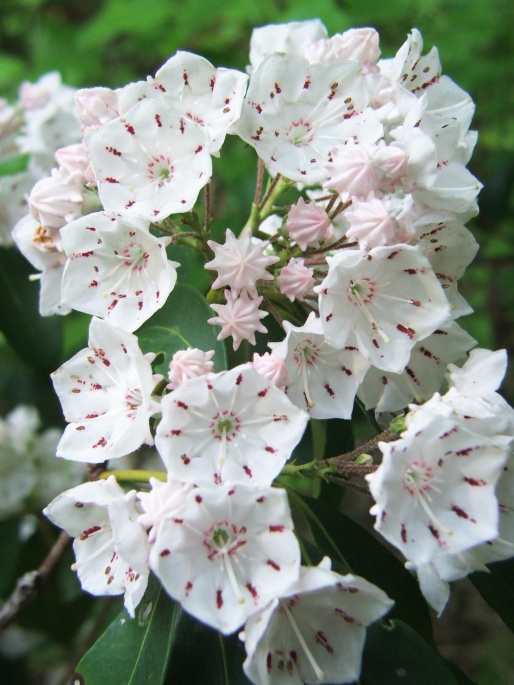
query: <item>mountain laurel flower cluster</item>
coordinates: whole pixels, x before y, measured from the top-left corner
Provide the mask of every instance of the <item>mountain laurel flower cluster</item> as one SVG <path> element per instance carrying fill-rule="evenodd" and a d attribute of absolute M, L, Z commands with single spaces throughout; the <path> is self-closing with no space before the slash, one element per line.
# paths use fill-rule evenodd
<path fill-rule="evenodd" d="M 307 492 L 319 496 L 319 479 L 371 493 L 376 530 L 402 553 L 429 604 L 441 613 L 449 597 L 449 582 L 514 554 L 512 459 L 514 412 L 497 392 L 506 368 L 506 353 L 478 349 L 456 320 L 471 311 L 457 284 L 478 248 L 465 223 L 476 214 L 480 183 L 466 167 L 478 136 L 470 128 L 474 107 L 471 97 L 443 73 L 436 48 L 424 55 L 421 34 L 414 28 L 394 57 L 380 59 L 379 34 L 372 28 L 351 29 L 331 37 L 319 20 L 256 28 L 252 36 L 248 72 L 216 67 L 200 56 L 178 51 L 151 77 L 115 90 L 99 87 L 76 91 L 74 121 L 80 122 L 81 139 L 65 140 L 55 156 L 57 166 L 28 193 L 28 210 L 12 231 L 14 241 L 41 276 L 40 313 L 64 315 L 72 309 L 92 315 L 88 345 L 51 374 L 67 425 L 57 447 L 58 458 L 110 467 L 99 479 L 66 490 L 47 505 L 45 515 L 74 538 L 75 569 L 84 590 L 95 595 L 123 595 L 127 612 L 134 618 L 153 573 L 169 596 L 199 621 L 227 635 L 237 631 L 245 647 L 244 672 L 257 685 L 292 683 L 350 683 L 359 679 L 367 626 L 394 612 L 396 584 L 379 587 L 347 565 L 344 547 L 320 542 Z M 258 157 L 256 194 L 246 223 L 211 231 L 213 157 L 223 157 L 225 136 L 235 136 Z M 349 450 L 348 427 L 360 410 L 386 430 L 370 442 L 377 459 Z M 116 460 L 147 444 L 163 464 L 162 471 L 116 471 Z M 46 81 L 22 90 L 26 109 L 39 109 L 56 94 Z M 325 451 L 332 425 L 339 431 L 340 455 Z M 3 130 L 15 125 L 15 110 L 0 109 Z M 204 266 L 204 286 L 198 286 L 192 263 Z"/>

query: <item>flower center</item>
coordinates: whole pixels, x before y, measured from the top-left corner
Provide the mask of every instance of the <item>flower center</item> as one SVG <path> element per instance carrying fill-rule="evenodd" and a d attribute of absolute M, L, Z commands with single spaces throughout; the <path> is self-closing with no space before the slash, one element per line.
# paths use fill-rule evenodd
<path fill-rule="evenodd" d="M 148 164 L 148 175 L 151 181 L 155 181 L 159 187 L 164 185 L 172 178 L 174 169 L 172 162 L 169 158 L 162 155 L 157 156 L 159 157 L 152 157 L 152 160 Z"/>
<path fill-rule="evenodd" d="M 404 486 L 410 494 L 415 495 L 418 493 L 429 493 L 432 489 L 432 483 L 434 479 L 434 475 L 432 467 L 423 462 L 413 462 L 406 470 L 403 477 Z"/>
<path fill-rule="evenodd" d="M 304 146 L 309 144 L 313 138 L 313 128 L 311 124 L 301 119 L 293 123 L 286 132 L 287 139 L 295 146 Z"/>

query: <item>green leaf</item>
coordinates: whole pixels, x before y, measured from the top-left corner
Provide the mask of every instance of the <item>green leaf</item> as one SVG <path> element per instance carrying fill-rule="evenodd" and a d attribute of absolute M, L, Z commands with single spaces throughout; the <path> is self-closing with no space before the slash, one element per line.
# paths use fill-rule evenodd
<path fill-rule="evenodd" d="M 471 575 L 470 579 L 485 600 L 511 630 L 514 631 L 514 559 L 511 559 L 489 565 L 490 573 L 478 572 Z"/>
<path fill-rule="evenodd" d="M 368 628 L 366 644 L 364 651 L 360 685 L 459 685 L 453 676 L 442 658 L 411 628 L 401 621 L 394 620 L 386 623 L 377 623 Z"/>
<path fill-rule="evenodd" d="M 215 353 L 213 358 L 215 371 L 220 371 L 227 368 L 227 362 L 224 344 L 216 340 L 220 328 L 207 323 L 207 319 L 214 315 L 203 295 L 187 284 L 178 283 L 175 287 L 164 306 L 148 321 L 137 332 L 141 349 L 145 352 L 153 352 L 163 355 L 163 361 L 159 360 L 155 368 L 157 372 L 167 374 L 171 358 L 176 351 L 190 347 L 195 347 L 206 351 L 214 349 Z"/>
<path fill-rule="evenodd" d="M 147 590 L 138 608 L 134 619 L 130 619 L 125 610 L 118 616 L 81 660 L 77 667 L 77 675 L 82 677 L 81 684 L 90 685 L 161 685 L 164 681 L 171 648 L 176 635 L 176 630 L 181 610 L 180 605 L 172 601 L 157 580 L 151 575 Z"/>
<path fill-rule="evenodd" d="M 8 341 L 28 365 L 46 375 L 55 370 L 61 362 L 62 335 L 60 317 L 41 317 L 39 313 L 39 284 L 29 281 L 29 276 L 35 271 L 17 250 L 0 248 L 0 287 L 2 294 L 2 305 L 0 309 L 0 328 Z"/>
<path fill-rule="evenodd" d="M 26 170 L 28 164 L 29 156 L 28 154 L 24 154 L 7 159 L 0 162 L 0 176 L 8 176 L 17 174 L 22 172 Z"/>
<path fill-rule="evenodd" d="M 315 544 L 327 555 L 346 566 L 351 572 L 362 576 L 382 589 L 396 602 L 390 616 L 403 620 L 415 629 L 428 641 L 432 641 L 432 633 L 430 617 L 427 605 L 422 596 L 417 582 L 400 561 L 366 530 L 335 508 L 313 499 L 293 497 L 292 502 L 299 505 L 300 510 L 308 523 Z"/>
<path fill-rule="evenodd" d="M 223 636 L 213 629 L 201 623 L 183 611 L 180 618 L 175 642 L 172 651 L 165 685 L 246 685 L 250 683 L 243 672 L 242 665 L 245 658 L 244 648 L 236 634 L 229 636 Z"/>

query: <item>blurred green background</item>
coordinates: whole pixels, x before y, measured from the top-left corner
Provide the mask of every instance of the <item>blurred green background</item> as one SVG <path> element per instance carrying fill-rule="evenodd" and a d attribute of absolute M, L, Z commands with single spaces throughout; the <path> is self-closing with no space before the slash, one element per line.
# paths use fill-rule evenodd
<path fill-rule="evenodd" d="M 475 309 L 475 315 L 459 321 L 485 348 L 514 350 L 514 271 L 514 72 L 514 3 L 510 0 L 316 0 L 225 0 L 217 2 L 206 0 L 7 0 L 0 0 L 0 97 L 15 99 L 22 80 L 34 81 L 47 71 L 60 70 L 64 83 L 77 87 L 99 85 L 118 87 L 151 74 L 178 49 L 194 51 L 208 58 L 214 65 L 246 69 L 250 34 L 254 26 L 319 17 L 333 34 L 355 26 L 373 26 L 380 32 L 382 56 L 393 56 L 413 26 L 422 30 L 426 53 L 434 43 L 439 49 L 444 72 L 470 93 L 477 104 L 473 128 L 479 129 L 479 141 L 469 168 L 485 186 L 480 198 L 481 214 L 469 225 L 482 249 L 462 280 L 461 291 Z M 483 685 L 503 684 L 507 671 L 514 672 L 512 639 L 485 606 L 478 605 L 465 589 L 456 614 L 443 618 L 438 639 L 444 651 L 463 665 Z M 214 231 L 243 225 L 253 195 L 255 156 L 237 140 L 229 139 L 221 159 L 215 163 Z M 2 415 L 20 401 L 36 403 L 51 423 L 60 411 L 48 385 L 36 379 L 4 342 L 0 347 L 0 407 Z M 85 345 L 88 317 L 75 316 L 66 327 L 66 358 Z M 514 376 L 511 372 L 503 390 L 510 402 L 514 403 Z"/>

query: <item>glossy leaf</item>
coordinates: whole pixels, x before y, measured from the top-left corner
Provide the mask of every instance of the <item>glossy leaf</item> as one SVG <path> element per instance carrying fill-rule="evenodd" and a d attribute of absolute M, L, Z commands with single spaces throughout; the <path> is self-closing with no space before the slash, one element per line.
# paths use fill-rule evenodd
<path fill-rule="evenodd" d="M 458 681 L 453 676 L 442 658 L 411 628 L 406 624 L 398 620 L 374 624 L 368 629 L 366 643 L 364 651 L 360 685 L 458 685 Z"/>
<path fill-rule="evenodd" d="M 29 366 L 45 374 L 52 372 L 62 361 L 61 356 L 62 334 L 60 316 L 41 317 L 39 313 L 39 284 L 28 280 L 34 270 L 21 254 L 15 250 L 0 248 L 0 290 L 2 294 L 2 304 L 0 308 L 0 328 L 11 345 Z"/>
<path fill-rule="evenodd" d="M 303 498 L 299 501 L 296 496 L 292 501 L 300 505 L 300 509 L 309 526 L 314 542 L 323 552 L 342 564 L 351 572 L 362 576 L 382 589 L 396 602 L 390 616 L 403 620 L 418 631 L 426 640 L 431 641 L 432 635 L 430 618 L 427 606 L 421 594 L 417 583 L 413 576 L 404 568 L 403 564 L 366 530 L 335 508 L 312 499 Z"/>
<path fill-rule="evenodd" d="M 213 316 L 213 311 L 199 292 L 187 284 L 178 283 L 175 287 L 164 306 L 147 322 L 137 331 L 140 347 L 145 352 L 152 352 L 163 355 L 163 362 L 159 358 L 155 367 L 157 372 L 167 374 L 171 358 L 176 351 L 190 347 L 195 347 L 206 351 L 214 349 L 214 371 L 220 371 L 227 368 L 227 363 L 224 344 L 216 340 L 220 328 L 207 323 L 207 319 Z"/>
<path fill-rule="evenodd" d="M 180 614 L 180 606 L 171 600 L 157 580 L 151 576 L 148 588 L 136 612 L 136 616 L 132 620 L 124 610 L 107 629 L 77 665 L 77 682 L 85 685 L 160 685 L 164 682 L 170 651 L 175 638 L 177 625 Z"/>

